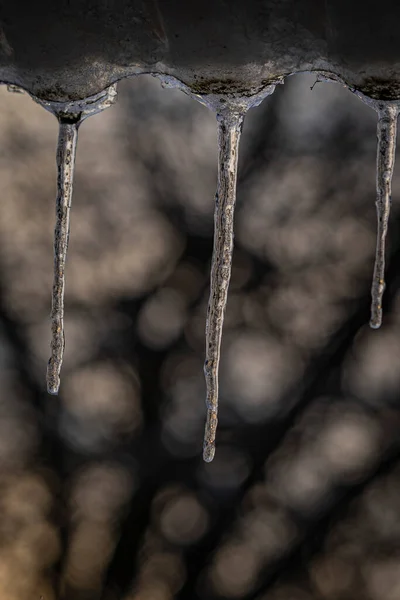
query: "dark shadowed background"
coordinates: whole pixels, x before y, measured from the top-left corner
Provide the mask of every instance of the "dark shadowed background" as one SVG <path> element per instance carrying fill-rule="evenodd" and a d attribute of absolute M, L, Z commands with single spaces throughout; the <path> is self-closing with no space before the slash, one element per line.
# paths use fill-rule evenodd
<path fill-rule="evenodd" d="M 339 85 L 316 83 L 314 75 L 293 76 L 246 119 L 240 152 L 234 264 L 222 346 L 220 420 L 215 461 L 207 466 L 201 459 L 205 413 L 203 367 L 217 159 L 215 116 L 179 91 L 162 89 L 158 80 L 146 75 L 120 84 L 118 105 L 86 121 L 80 130 L 66 287 L 66 350 L 59 398 L 46 394 L 45 375 L 49 351 L 57 121 L 26 96 L 0 89 L 0 599 L 19 600 L 397 600 L 400 596 L 400 272 L 400 175 L 394 174 L 384 324 L 378 332 L 368 328 L 375 236 L 376 114 Z"/>

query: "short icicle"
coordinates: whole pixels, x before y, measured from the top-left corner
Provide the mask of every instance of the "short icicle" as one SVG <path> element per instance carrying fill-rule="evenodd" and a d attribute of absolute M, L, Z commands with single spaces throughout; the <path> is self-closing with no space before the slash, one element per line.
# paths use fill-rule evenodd
<path fill-rule="evenodd" d="M 375 329 L 380 327 L 382 323 L 382 302 L 385 285 L 385 246 L 391 203 L 391 187 L 395 158 L 397 122 L 399 106 L 387 103 L 379 106 L 377 132 L 378 143 L 377 150 L 376 197 L 377 219 L 377 240 L 375 261 L 371 295 L 372 296 L 370 326 Z"/>
<path fill-rule="evenodd" d="M 64 306 L 65 270 L 68 246 L 70 225 L 70 213 L 72 197 L 76 150 L 78 133 L 78 128 L 81 123 L 80 119 L 73 121 L 64 120 L 59 118 L 59 131 L 56 160 L 58 173 L 57 177 L 56 220 L 54 239 L 54 276 L 52 298 L 51 320 L 52 326 L 51 356 L 48 363 L 47 372 L 47 388 L 49 394 L 58 394 L 60 383 L 60 374 L 65 346 L 64 323 Z"/>
<path fill-rule="evenodd" d="M 206 357 L 204 369 L 206 382 L 206 391 L 207 417 L 204 436 L 203 457 L 206 462 L 212 462 L 215 452 L 215 442 L 218 417 L 218 375 L 223 322 L 231 273 L 234 234 L 233 231 L 239 143 L 244 116 L 243 112 L 228 111 L 217 115 L 218 127 L 218 147 L 219 151 L 218 176 L 214 221 L 214 242 L 211 271 L 210 294 L 207 317 L 206 332 Z"/>

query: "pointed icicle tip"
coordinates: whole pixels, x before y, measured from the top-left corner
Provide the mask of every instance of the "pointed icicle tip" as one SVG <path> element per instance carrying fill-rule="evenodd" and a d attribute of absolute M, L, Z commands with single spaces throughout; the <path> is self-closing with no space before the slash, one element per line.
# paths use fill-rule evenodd
<path fill-rule="evenodd" d="M 377 329 L 382 325 L 382 304 L 385 287 L 385 247 L 391 204 L 391 187 L 395 158 L 397 123 L 399 108 L 398 104 L 380 102 L 378 107 L 377 142 L 376 192 L 377 230 L 377 239 L 375 260 L 371 294 L 371 309 L 370 328 Z"/>
<path fill-rule="evenodd" d="M 218 378 L 223 321 L 227 300 L 231 271 L 234 235 L 233 231 L 236 196 L 237 168 L 240 136 L 245 113 L 229 111 L 217 115 L 218 127 L 218 178 L 214 219 L 214 242 L 211 271 L 210 294 L 206 326 L 206 357 L 204 369 L 206 384 L 206 394 L 207 416 L 204 439 L 203 452 L 203 457 L 206 462 L 211 462 L 215 454 L 215 442 L 218 419 Z"/>

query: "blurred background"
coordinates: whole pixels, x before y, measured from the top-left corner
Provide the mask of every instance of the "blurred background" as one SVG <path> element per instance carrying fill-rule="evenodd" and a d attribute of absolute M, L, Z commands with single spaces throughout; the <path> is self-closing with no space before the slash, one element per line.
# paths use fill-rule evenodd
<path fill-rule="evenodd" d="M 305 74 L 292 77 L 245 120 L 240 153 L 234 263 L 224 330 L 220 383 L 220 415 L 216 458 L 210 465 L 202 462 L 202 440 L 205 417 L 203 367 L 217 163 L 215 116 L 179 91 L 162 89 L 158 80 L 148 75 L 119 83 L 118 105 L 84 122 L 79 135 L 66 290 L 66 347 L 60 397 L 47 396 L 45 378 L 49 347 L 54 225 L 56 119 L 25 95 L 0 90 L 1 179 L 0 232 L 0 599 L 14 600 L 397 600 L 400 596 L 400 272 L 400 170 L 394 176 L 383 328 L 373 332 L 368 326 L 376 227 L 375 206 L 376 114 L 339 85 L 315 83 L 315 76 Z"/>

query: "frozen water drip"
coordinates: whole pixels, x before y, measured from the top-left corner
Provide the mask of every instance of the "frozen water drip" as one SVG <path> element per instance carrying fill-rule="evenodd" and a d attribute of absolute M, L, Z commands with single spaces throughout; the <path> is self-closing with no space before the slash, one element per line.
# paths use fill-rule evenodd
<path fill-rule="evenodd" d="M 52 298 L 51 320 L 52 326 L 51 353 L 47 369 L 47 389 L 49 394 L 58 394 L 60 383 L 60 375 L 65 345 L 64 316 L 65 271 L 68 247 L 70 227 L 70 213 L 72 197 L 76 150 L 79 126 L 88 117 L 104 110 L 113 104 L 116 98 L 116 85 L 112 85 L 101 93 L 83 100 L 62 103 L 45 101 L 33 97 L 33 99 L 55 115 L 59 122 L 59 132 L 56 158 L 57 170 L 56 221 L 54 237 L 54 274 Z"/>
<path fill-rule="evenodd" d="M 206 397 L 207 415 L 204 440 L 203 456 L 205 461 L 209 462 L 213 459 L 215 452 L 215 441 L 218 418 L 218 376 L 222 330 L 230 280 L 234 237 L 234 212 L 236 200 L 236 192 L 237 170 L 239 143 L 244 116 L 242 113 L 228 112 L 217 115 L 218 127 L 218 181 L 215 199 L 214 232 L 214 244 L 211 270 L 210 293 L 206 325 L 206 357 L 204 367 L 206 386 Z"/>
<path fill-rule="evenodd" d="M 206 385 L 206 402 L 207 412 L 203 448 L 203 457 L 206 462 L 211 462 L 215 454 L 215 443 L 218 420 L 218 408 L 219 386 L 218 380 L 223 323 L 231 274 L 234 234 L 234 212 L 236 201 L 236 190 L 239 143 L 245 115 L 250 108 L 258 105 L 275 90 L 276 83 L 283 83 L 280 80 L 243 95 L 237 93 L 225 94 L 216 93 L 204 94 L 197 93 L 181 82 L 171 76 L 160 76 L 163 87 L 171 87 L 180 89 L 216 113 L 218 126 L 218 179 L 215 200 L 214 225 L 214 242 L 211 269 L 210 292 L 206 323 L 206 347 L 204 369 Z"/>
<path fill-rule="evenodd" d="M 371 290 L 371 311 L 370 324 L 371 328 L 376 329 L 382 325 L 382 304 L 385 287 L 385 247 L 391 204 L 391 189 L 395 158 L 397 130 L 397 122 L 400 109 L 400 101 L 386 101 L 376 100 L 366 96 L 357 90 L 352 90 L 361 100 L 375 110 L 378 116 L 377 131 L 376 187 L 377 235 L 376 250 L 372 285 Z"/>

